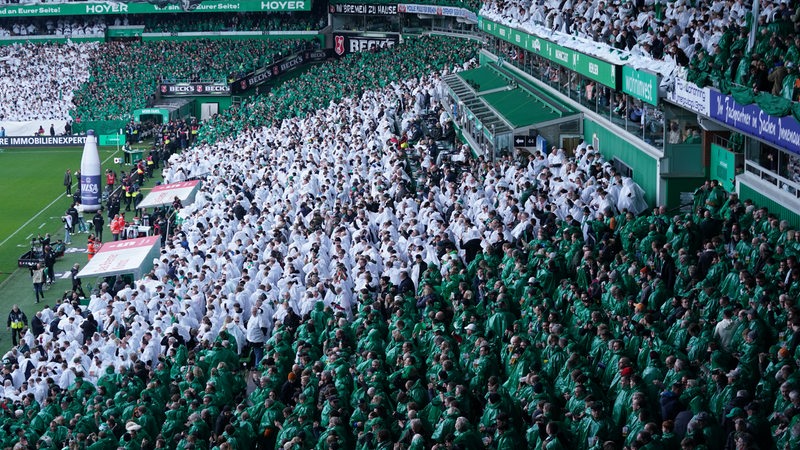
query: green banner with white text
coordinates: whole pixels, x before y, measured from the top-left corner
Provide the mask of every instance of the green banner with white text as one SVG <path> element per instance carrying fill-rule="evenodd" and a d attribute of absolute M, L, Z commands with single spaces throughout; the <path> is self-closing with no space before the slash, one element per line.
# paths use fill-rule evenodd
<path fill-rule="evenodd" d="M 482 31 L 516 45 L 538 55 L 609 87 L 618 89 L 618 78 L 617 74 L 619 66 L 579 52 L 547 40 L 480 17 L 479 22 L 479 27 Z"/>
<path fill-rule="evenodd" d="M 43 16 L 98 15 L 171 13 L 192 12 L 276 12 L 311 11 L 311 0 L 145 0 L 135 1 L 124 2 L 104 1 L 52 3 L 28 5 L 22 4 L 9 4 L 0 6 L 0 17 Z"/>
<path fill-rule="evenodd" d="M 628 66 L 623 66 L 622 73 L 622 91 L 634 97 L 643 101 L 657 106 L 658 102 L 658 92 L 659 80 L 657 75 L 643 70 L 637 70 Z"/>

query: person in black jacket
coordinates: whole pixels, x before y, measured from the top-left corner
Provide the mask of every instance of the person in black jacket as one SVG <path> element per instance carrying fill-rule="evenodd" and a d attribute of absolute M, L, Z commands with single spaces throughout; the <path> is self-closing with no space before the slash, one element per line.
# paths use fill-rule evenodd
<path fill-rule="evenodd" d="M 44 324 L 41 318 L 41 312 L 37 312 L 31 320 L 31 326 L 30 328 L 32 333 L 37 337 L 45 331 Z"/>
<path fill-rule="evenodd" d="M 98 329 L 98 323 L 93 316 L 93 314 L 89 313 L 85 320 L 81 324 L 80 326 L 83 332 L 83 340 L 82 344 L 85 344 L 94 334 Z"/>
<path fill-rule="evenodd" d="M 98 242 L 102 242 L 102 237 L 105 221 L 102 214 L 102 208 L 96 212 L 92 219 L 92 225 L 94 229 L 95 235 L 98 241 Z"/>

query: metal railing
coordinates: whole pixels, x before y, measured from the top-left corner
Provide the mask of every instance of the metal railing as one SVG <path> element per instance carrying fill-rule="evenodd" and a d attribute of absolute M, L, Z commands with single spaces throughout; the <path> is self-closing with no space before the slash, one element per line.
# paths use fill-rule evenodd
<path fill-rule="evenodd" d="M 759 178 L 759 179 L 774 185 L 783 191 L 799 199 L 800 199 L 800 185 L 796 182 L 787 179 L 749 160 L 745 160 L 745 171 L 754 175 Z"/>

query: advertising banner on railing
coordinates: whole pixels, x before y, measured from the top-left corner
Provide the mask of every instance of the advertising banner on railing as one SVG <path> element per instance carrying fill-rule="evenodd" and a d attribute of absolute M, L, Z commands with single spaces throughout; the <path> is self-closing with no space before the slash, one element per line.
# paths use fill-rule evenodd
<path fill-rule="evenodd" d="M 478 28 L 487 33 L 519 46 L 539 56 L 543 57 L 604 85 L 618 89 L 617 71 L 619 66 L 601 60 L 536 36 L 481 18 Z"/>
<path fill-rule="evenodd" d="M 800 124 L 793 116 L 777 117 L 766 114 L 757 104 L 741 105 L 736 102 L 732 96 L 724 95 L 715 90 L 710 90 L 710 117 L 728 125 L 742 132 L 763 140 L 794 153 L 800 155 Z"/>
<path fill-rule="evenodd" d="M 710 89 L 706 87 L 701 88 L 692 83 L 676 77 L 672 91 L 667 96 L 668 101 L 686 109 L 692 112 L 706 116 L 710 116 Z"/>
<path fill-rule="evenodd" d="M 44 4 L 9 4 L 0 6 L 0 17 L 75 15 L 105 15 L 198 12 L 274 12 L 311 11 L 311 0 L 159 0 L 134 1 L 100 1 L 78 2 L 51 2 Z"/>
<path fill-rule="evenodd" d="M 638 70 L 628 66 L 623 66 L 622 71 L 622 91 L 638 99 L 653 105 L 658 105 L 658 96 L 659 78 L 657 74 L 642 70 Z"/>
<path fill-rule="evenodd" d="M 379 4 L 357 3 L 338 3 L 329 5 L 329 11 L 331 14 L 350 15 L 370 15 L 375 16 L 398 15 L 398 4 Z"/>
<path fill-rule="evenodd" d="M 478 23 L 478 17 L 476 13 L 464 8 L 433 5 L 409 4 L 398 4 L 398 12 L 408 14 L 421 14 L 435 16 L 453 17 L 462 18 L 473 23 Z"/>
<path fill-rule="evenodd" d="M 347 54 L 376 49 L 389 48 L 393 47 L 399 43 L 399 35 L 395 34 L 387 34 L 380 36 L 366 35 L 358 33 L 351 34 L 337 33 L 333 35 L 334 46 L 333 51 L 337 56 L 342 56 Z"/>
<path fill-rule="evenodd" d="M 73 146 L 83 146 L 86 141 L 86 135 L 68 135 L 66 136 L 8 136 L 0 137 L 0 147 L 50 147 Z"/>
<path fill-rule="evenodd" d="M 273 79 L 283 74 L 308 63 L 323 61 L 329 57 L 333 57 L 331 49 L 322 49 L 320 50 L 309 50 L 300 52 L 282 59 L 270 65 L 256 70 L 237 80 L 230 84 L 230 91 L 234 94 L 239 94 L 255 87 L 260 86 Z"/>
<path fill-rule="evenodd" d="M 225 83 L 204 83 L 196 82 L 194 83 L 164 83 L 159 86 L 159 91 L 162 97 L 190 96 L 203 95 L 211 95 L 226 96 L 231 94 L 229 85 Z"/>

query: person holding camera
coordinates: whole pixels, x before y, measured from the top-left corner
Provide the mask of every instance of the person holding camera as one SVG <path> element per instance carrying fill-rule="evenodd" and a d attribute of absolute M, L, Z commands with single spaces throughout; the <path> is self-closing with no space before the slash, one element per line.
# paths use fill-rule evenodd
<path fill-rule="evenodd" d="M 36 298 L 36 303 L 40 303 L 40 298 L 44 299 L 43 292 L 43 287 L 45 280 L 45 272 L 43 267 L 41 263 L 37 263 L 36 267 L 31 270 L 31 275 Z"/>
<path fill-rule="evenodd" d="M 67 214 L 62 217 L 62 221 L 64 225 L 65 234 L 64 243 L 67 244 L 71 244 L 71 234 L 73 231 L 73 219 L 71 215 Z"/>

